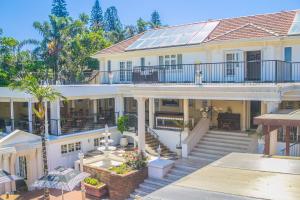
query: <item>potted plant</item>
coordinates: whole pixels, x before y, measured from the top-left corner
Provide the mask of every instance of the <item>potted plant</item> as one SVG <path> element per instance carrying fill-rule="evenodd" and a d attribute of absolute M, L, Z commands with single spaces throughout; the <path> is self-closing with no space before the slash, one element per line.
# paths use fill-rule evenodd
<path fill-rule="evenodd" d="M 120 140 L 120 144 L 122 147 L 126 147 L 128 145 L 128 141 L 127 137 L 123 135 L 124 132 L 129 130 L 129 120 L 128 116 L 120 116 L 117 121 L 117 129 L 121 132 L 122 136 Z"/>
<path fill-rule="evenodd" d="M 106 184 L 103 183 L 97 179 L 88 177 L 84 179 L 84 183 L 86 191 L 87 194 L 93 196 L 100 198 L 106 194 L 107 193 L 107 189 Z"/>

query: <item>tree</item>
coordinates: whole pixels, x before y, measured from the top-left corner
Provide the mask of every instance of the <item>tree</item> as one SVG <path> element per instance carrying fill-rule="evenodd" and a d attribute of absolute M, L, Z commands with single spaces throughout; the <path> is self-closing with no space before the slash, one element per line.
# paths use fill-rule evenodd
<path fill-rule="evenodd" d="M 105 29 L 105 31 L 109 32 L 112 31 L 118 31 L 122 30 L 122 25 L 120 20 L 118 14 L 116 7 L 112 6 L 108 8 L 107 9 L 104 15 Z"/>
<path fill-rule="evenodd" d="M 66 4 L 65 0 L 53 0 L 51 12 L 51 14 L 57 17 L 67 17 L 69 14 L 66 7 L 67 4 Z"/>
<path fill-rule="evenodd" d="M 140 17 L 137 21 L 137 32 L 140 33 L 145 32 L 147 30 L 149 23 L 145 21 L 141 18 Z"/>
<path fill-rule="evenodd" d="M 95 30 L 100 30 L 98 29 L 103 28 L 103 15 L 101 7 L 98 0 L 96 0 L 91 12 L 91 20 L 90 18 L 91 24 L 91 28 Z"/>
<path fill-rule="evenodd" d="M 124 38 L 126 39 L 134 36 L 137 32 L 137 30 L 135 26 L 133 25 L 127 25 L 126 27 L 125 25 L 124 34 Z"/>
<path fill-rule="evenodd" d="M 25 76 L 24 78 L 11 84 L 10 83 L 10 88 L 14 90 L 19 90 L 24 92 L 30 95 L 37 100 L 37 105 L 36 109 L 34 106 L 33 110 L 40 123 L 40 130 L 39 128 L 38 133 L 41 137 L 42 145 L 42 152 L 43 168 L 44 176 L 48 176 L 48 170 L 47 149 L 46 145 L 45 126 L 45 116 L 46 112 L 45 110 L 44 103 L 47 101 L 53 101 L 57 99 L 58 98 L 64 98 L 59 92 L 55 91 L 52 87 L 48 86 L 41 85 L 40 86 L 38 81 L 35 77 L 31 76 Z M 45 187 L 44 190 L 44 198 L 45 200 L 49 200 L 50 199 L 49 192 L 49 188 Z"/>
<path fill-rule="evenodd" d="M 161 23 L 160 16 L 158 12 L 158 11 L 155 10 L 151 15 L 151 19 L 150 24 L 151 28 L 157 28 L 161 26 L 162 25 Z"/>

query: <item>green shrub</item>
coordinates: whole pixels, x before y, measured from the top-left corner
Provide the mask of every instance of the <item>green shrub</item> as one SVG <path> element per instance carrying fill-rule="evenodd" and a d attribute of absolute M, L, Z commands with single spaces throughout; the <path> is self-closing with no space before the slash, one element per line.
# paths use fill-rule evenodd
<path fill-rule="evenodd" d="M 133 170 L 126 164 L 124 163 L 118 166 L 114 166 L 108 169 L 111 171 L 115 172 L 117 174 L 126 174 L 130 172 L 131 171 Z"/>
<path fill-rule="evenodd" d="M 105 184 L 103 183 L 98 180 L 94 178 L 88 177 L 89 178 L 85 178 L 84 181 L 86 184 L 96 187 L 100 187 Z"/>
<path fill-rule="evenodd" d="M 122 134 L 126 131 L 130 130 L 129 129 L 129 120 L 128 116 L 120 116 L 117 121 L 117 128 L 121 133 Z"/>

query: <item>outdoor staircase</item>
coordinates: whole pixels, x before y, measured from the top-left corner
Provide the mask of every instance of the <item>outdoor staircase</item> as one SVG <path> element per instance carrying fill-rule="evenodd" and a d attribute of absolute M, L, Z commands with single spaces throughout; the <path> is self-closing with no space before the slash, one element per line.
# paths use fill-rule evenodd
<path fill-rule="evenodd" d="M 131 194 L 129 199 L 127 200 L 131 200 L 136 199 L 134 200 L 140 199 L 145 196 L 178 180 L 187 175 L 188 175 L 193 172 L 208 164 L 208 162 L 199 161 L 195 161 L 188 159 L 180 159 L 175 161 L 175 165 L 174 166 L 164 178 L 160 179 L 153 178 L 149 178 L 145 179 L 143 183 L 142 182 L 136 190 Z"/>
<path fill-rule="evenodd" d="M 167 146 L 162 143 L 153 135 L 148 132 L 146 132 L 146 151 L 151 155 L 157 156 L 158 155 L 158 151 L 157 150 L 160 144 L 161 152 L 161 157 L 167 158 L 170 159 L 176 159 L 177 156 L 176 153 L 172 152 Z"/>
<path fill-rule="evenodd" d="M 175 161 L 175 165 L 167 174 L 164 178 L 160 179 L 149 178 L 145 179 L 143 183 L 131 194 L 128 200 L 139 199 L 159 189 L 180 179 L 185 176 L 190 174 L 197 170 L 222 157 L 230 153 L 235 152 L 248 152 L 252 149 L 255 139 L 249 136 L 245 133 L 233 132 L 217 131 L 211 130 L 207 132 L 189 154 L 188 158 L 179 159 Z M 146 139 L 150 143 L 154 143 L 155 139 L 151 134 L 147 134 Z M 157 140 L 155 144 L 157 145 L 158 141 Z M 156 147 L 154 144 L 153 149 Z M 164 146 L 163 144 L 160 145 Z"/>
<path fill-rule="evenodd" d="M 189 154 L 189 158 L 194 160 L 212 162 L 230 153 L 235 152 L 245 153 L 250 151 L 254 139 L 250 137 L 245 133 L 234 132 L 216 131 L 210 131 L 207 132 Z"/>

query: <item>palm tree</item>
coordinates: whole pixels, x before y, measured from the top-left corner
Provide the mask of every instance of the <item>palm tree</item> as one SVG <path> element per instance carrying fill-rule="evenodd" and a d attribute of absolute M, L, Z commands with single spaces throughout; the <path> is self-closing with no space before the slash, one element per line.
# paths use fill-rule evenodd
<path fill-rule="evenodd" d="M 48 169 L 47 152 L 46 148 L 45 125 L 45 112 L 44 102 L 51 101 L 53 101 L 59 98 L 61 98 L 66 99 L 59 92 L 55 91 L 52 87 L 43 85 L 40 85 L 38 81 L 34 76 L 28 75 L 21 79 L 11 84 L 10 83 L 10 88 L 14 90 L 17 90 L 22 91 L 30 95 L 36 99 L 37 100 L 37 104 L 36 109 L 34 106 L 33 110 L 37 118 L 39 119 L 40 123 L 40 129 L 36 132 L 41 136 L 42 144 L 42 152 L 43 168 L 44 176 L 48 175 Z M 44 189 L 44 198 L 45 200 L 49 200 L 50 198 L 49 194 L 49 190 L 46 186 Z"/>

